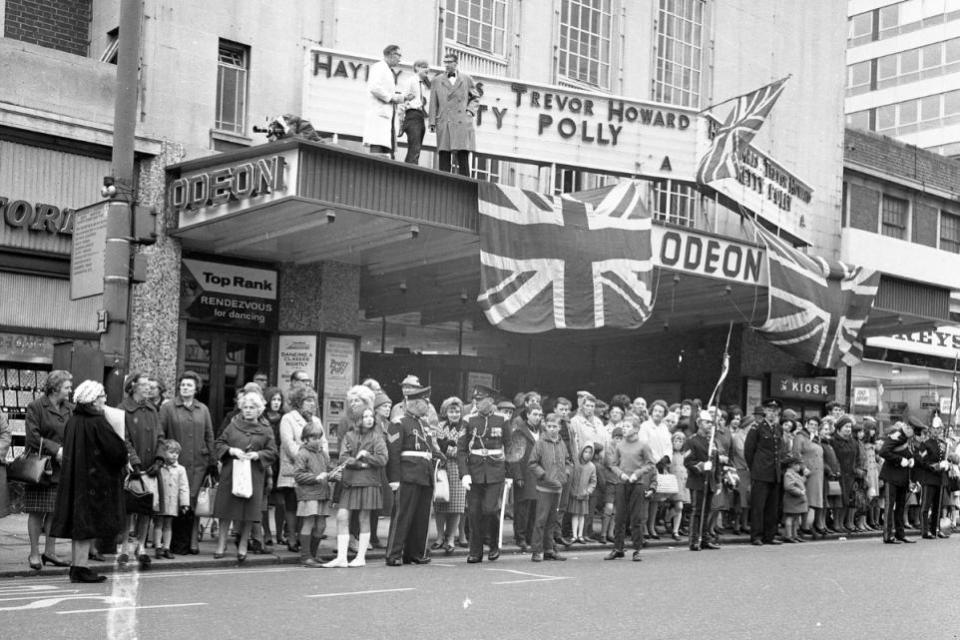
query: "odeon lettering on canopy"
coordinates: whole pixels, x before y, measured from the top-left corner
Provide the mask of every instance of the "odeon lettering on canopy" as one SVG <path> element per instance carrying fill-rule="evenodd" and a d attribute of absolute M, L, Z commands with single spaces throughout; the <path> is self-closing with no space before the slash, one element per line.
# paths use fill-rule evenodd
<path fill-rule="evenodd" d="M 224 167 L 175 179 L 168 189 L 170 205 L 177 212 L 190 211 L 225 204 L 232 201 L 247 200 L 286 190 L 285 173 L 286 159 L 282 156 L 276 155 L 271 157 Z"/>
<path fill-rule="evenodd" d="M 746 284 L 766 284 L 765 259 L 763 250 L 758 247 L 752 246 L 721 238 L 697 234 L 693 232 L 662 228 L 655 225 L 653 229 L 653 242 L 656 263 L 660 266 Z"/>

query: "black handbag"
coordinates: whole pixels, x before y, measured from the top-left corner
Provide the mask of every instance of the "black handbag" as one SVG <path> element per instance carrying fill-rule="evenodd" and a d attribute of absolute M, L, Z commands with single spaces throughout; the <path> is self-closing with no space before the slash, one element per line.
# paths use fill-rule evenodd
<path fill-rule="evenodd" d="M 34 453 L 26 449 L 7 466 L 7 479 L 37 485 L 49 484 L 52 473 L 51 455 L 43 455 L 43 439 L 41 437 L 39 449 Z"/>
<path fill-rule="evenodd" d="M 124 484 L 125 506 L 128 514 L 141 514 L 150 515 L 153 511 L 153 493 L 147 489 L 142 479 L 139 475 L 135 476 L 131 474 L 127 478 Z"/>

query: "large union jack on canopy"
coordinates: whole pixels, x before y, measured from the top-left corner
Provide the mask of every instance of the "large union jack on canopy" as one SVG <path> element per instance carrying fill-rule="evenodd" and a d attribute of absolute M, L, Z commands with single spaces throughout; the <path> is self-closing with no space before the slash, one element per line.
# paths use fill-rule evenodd
<path fill-rule="evenodd" d="M 835 368 L 841 360 L 851 367 L 862 359 L 863 346 L 858 337 L 868 316 L 878 289 L 880 274 L 874 270 L 802 254 L 785 241 L 756 224 L 757 232 L 767 248 L 769 281 L 768 294 L 769 304 L 768 319 L 757 331 L 769 341 L 799 359 L 823 368 Z"/>
<path fill-rule="evenodd" d="M 529 191 L 480 182 L 480 202 L 481 293 L 477 299 L 490 323 L 505 330 L 522 333 L 535 333 L 554 329 L 635 328 L 641 326 L 651 314 L 652 294 L 651 216 L 643 203 L 643 189 L 636 181 L 620 181 L 596 206 L 569 196 L 551 197 Z"/>
<path fill-rule="evenodd" d="M 768 114 L 782 92 L 788 76 L 737 98 L 736 103 L 725 121 L 717 130 L 710 149 L 701 160 L 697 172 L 696 179 L 699 184 L 704 185 L 726 178 L 737 178 L 738 151 L 746 146 L 751 141 L 765 121 Z"/>

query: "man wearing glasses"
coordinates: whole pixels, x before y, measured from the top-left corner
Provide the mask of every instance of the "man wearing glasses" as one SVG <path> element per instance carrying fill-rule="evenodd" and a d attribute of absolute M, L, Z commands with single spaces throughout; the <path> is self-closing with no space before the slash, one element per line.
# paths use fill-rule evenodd
<path fill-rule="evenodd" d="M 451 172 L 451 156 L 455 155 L 458 174 L 470 177 L 469 153 L 476 149 L 474 121 L 482 94 L 481 89 L 468 74 L 458 70 L 458 55 L 449 52 L 443 59 L 445 72 L 438 75 L 432 80 L 431 87 L 429 116 L 430 130 L 436 132 L 436 142 L 439 158 L 439 170 L 446 172 Z"/>
<path fill-rule="evenodd" d="M 291 392 L 297 389 L 305 387 L 312 387 L 312 380 L 309 375 L 305 372 L 298 370 L 291 373 L 290 380 L 290 390 Z"/>
<path fill-rule="evenodd" d="M 412 99 L 414 95 L 408 91 L 405 95 L 396 84 L 400 72 L 396 69 L 402 57 L 399 45 L 390 44 L 383 51 L 384 59 L 373 64 L 370 68 L 367 86 L 370 95 L 366 114 L 363 138 L 363 144 L 369 147 L 370 153 L 387 155 L 393 159 L 397 133 L 397 105 Z"/>

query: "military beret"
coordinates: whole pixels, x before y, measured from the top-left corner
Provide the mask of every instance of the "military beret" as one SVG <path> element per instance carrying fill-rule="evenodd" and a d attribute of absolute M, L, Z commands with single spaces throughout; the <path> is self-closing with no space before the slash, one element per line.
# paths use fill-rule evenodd
<path fill-rule="evenodd" d="M 765 408 L 782 408 L 782 403 L 778 399 L 774 398 L 768 398 L 761 404 Z"/>
<path fill-rule="evenodd" d="M 498 391 L 492 387 L 480 384 L 474 386 L 472 395 L 474 399 L 479 399 L 491 397 L 496 397 Z"/>
<path fill-rule="evenodd" d="M 906 422 L 915 430 L 922 430 L 928 427 L 918 418 L 912 415 L 907 418 Z"/>

